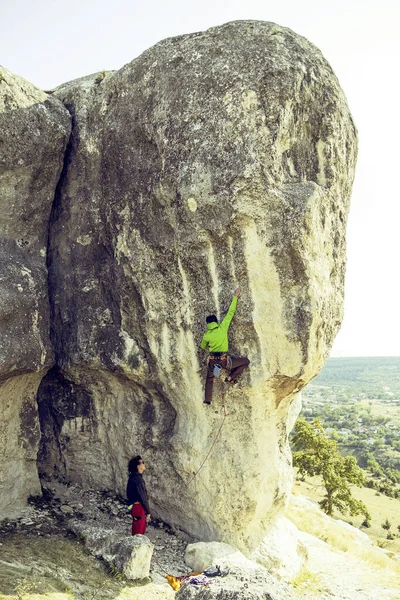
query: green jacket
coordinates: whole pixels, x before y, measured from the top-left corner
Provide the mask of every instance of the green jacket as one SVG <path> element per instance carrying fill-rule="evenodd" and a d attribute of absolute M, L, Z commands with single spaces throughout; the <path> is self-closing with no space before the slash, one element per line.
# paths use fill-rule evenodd
<path fill-rule="evenodd" d="M 228 311 L 223 321 L 219 324 L 215 322 L 209 323 L 207 326 L 207 331 L 204 335 L 201 343 L 201 347 L 204 351 L 208 347 L 210 352 L 228 352 L 228 329 L 231 321 L 235 313 L 237 304 L 237 296 L 234 296 L 231 303 Z"/>

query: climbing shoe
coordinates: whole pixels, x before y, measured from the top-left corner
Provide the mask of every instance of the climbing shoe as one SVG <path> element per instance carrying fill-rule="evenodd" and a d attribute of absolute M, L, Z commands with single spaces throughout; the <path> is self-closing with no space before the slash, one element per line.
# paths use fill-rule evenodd
<path fill-rule="evenodd" d="M 238 380 L 236 379 L 229 379 L 227 378 L 229 377 L 225 378 L 225 383 L 233 385 L 237 384 Z"/>

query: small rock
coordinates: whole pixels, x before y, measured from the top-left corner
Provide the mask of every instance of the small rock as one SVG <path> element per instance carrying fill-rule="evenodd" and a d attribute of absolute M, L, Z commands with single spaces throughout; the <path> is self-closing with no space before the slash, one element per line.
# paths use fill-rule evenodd
<path fill-rule="evenodd" d="M 68 505 L 61 505 L 60 507 L 60 511 L 64 514 L 73 514 L 74 512 L 74 510 Z"/>

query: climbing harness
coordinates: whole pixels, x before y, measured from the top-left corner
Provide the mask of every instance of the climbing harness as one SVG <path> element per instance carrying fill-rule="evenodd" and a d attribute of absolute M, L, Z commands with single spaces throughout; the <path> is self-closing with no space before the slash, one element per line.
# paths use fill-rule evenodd
<path fill-rule="evenodd" d="M 133 521 L 138 521 L 146 518 L 146 515 L 141 516 L 137 516 L 131 515 Z M 128 510 L 130 513 L 132 509 L 134 504 L 140 504 L 140 502 L 134 502 L 134 503 L 128 506 Z"/>
<path fill-rule="evenodd" d="M 208 358 L 207 363 L 214 362 L 215 366 L 219 366 L 219 367 L 227 369 L 231 369 L 232 367 L 232 360 L 230 356 L 227 352 L 213 352 L 215 353 L 210 353 Z M 215 376 L 219 376 L 219 373 L 218 375 Z"/>
<path fill-rule="evenodd" d="M 229 355 L 225 352 L 215 352 L 210 354 L 207 363 L 210 371 L 212 370 L 214 377 L 220 377 L 221 371 L 223 369 L 230 369 L 232 365 L 232 361 Z"/>

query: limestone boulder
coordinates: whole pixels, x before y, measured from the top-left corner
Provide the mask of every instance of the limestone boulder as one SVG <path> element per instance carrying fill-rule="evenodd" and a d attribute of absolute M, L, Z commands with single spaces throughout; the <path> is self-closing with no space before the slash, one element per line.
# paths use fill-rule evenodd
<path fill-rule="evenodd" d="M 262 542 L 251 555 L 251 559 L 262 565 L 272 574 L 287 581 L 291 581 L 296 577 L 307 562 L 308 555 L 306 547 L 301 540 L 301 534 L 295 525 L 287 518 L 282 515 L 280 515 L 272 526 L 268 531 Z"/>
<path fill-rule="evenodd" d="M 284 581 L 291 581 L 298 570 L 298 557 L 283 543 L 287 541 L 283 539 L 279 557 L 276 548 L 271 548 L 271 556 L 266 551 L 263 555 L 261 550 L 257 550 L 257 556 L 255 552 L 250 560 L 235 548 L 227 544 L 218 542 L 201 542 L 190 544 L 186 547 L 185 561 L 192 570 L 201 572 L 210 566 L 219 566 L 224 576 L 220 577 L 209 578 L 209 587 L 201 591 L 193 592 L 189 589 L 196 586 L 184 586 L 177 598 L 190 599 L 188 598 L 210 599 L 214 598 L 246 600 L 267 599 L 275 600 L 292 598 L 292 590 Z M 267 543 L 267 538 L 271 539 L 271 531 L 267 535 L 260 547 Z M 290 568 L 288 564 L 293 558 L 296 564 Z M 273 529 L 280 529 L 279 518 L 278 522 Z M 279 565 L 280 572 L 276 571 Z M 285 569 L 282 565 L 286 565 Z"/>
<path fill-rule="evenodd" d="M 146 535 L 122 536 L 113 529 L 108 529 L 100 527 L 94 522 L 87 521 L 83 522 L 75 521 L 71 521 L 70 526 L 72 530 L 83 538 L 88 549 L 97 557 L 103 558 L 106 562 L 113 566 L 126 576 L 129 580 L 140 580 L 149 577 L 151 560 L 154 547 Z"/>
<path fill-rule="evenodd" d="M 48 263 L 56 364 L 41 383 L 38 396 L 42 430 L 40 473 L 96 488 L 125 492 L 128 458 L 140 452 L 147 462 L 146 477 L 153 514 L 198 539 L 224 541 L 247 553 L 259 545 L 286 505 L 292 478 L 288 436 L 300 408 L 299 390 L 322 368 L 342 319 L 345 264 L 345 231 L 356 158 L 356 130 L 343 93 L 333 72 L 319 50 L 305 39 L 272 23 L 241 21 L 161 42 L 116 72 L 90 76 L 61 86 L 54 94 L 71 112 L 74 125 L 49 234 Z M 216 381 L 212 406 L 202 405 L 206 354 L 199 347 L 208 313 L 223 318 L 238 284 L 243 289 L 229 335 L 232 355 L 247 355 L 252 363 L 238 386 L 221 395 L 222 381 Z"/>
<path fill-rule="evenodd" d="M 267 570 L 256 563 L 249 560 L 239 552 L 232 548 L 230 553 L 226 554 L 227 548 L 222 548 L 227 544 L 221 544 L 218 550 L 216 542 L 205 544 L 193 544 L 189 551 L 191 558 L 201 562 L 201 556 L 205 557 L 208 553 L 212 553 L 216 558 L 219 554 L 217 565 L 224 566 L 223 573 L 228 566 L 229 573 L 223 576 L 209 577 L 206 586 L 198 585 L 188 583 L 183 585 L 176 595 L 176 600 L 294 600 L 293 587 L 269 574 Z"/>
<path fill-rule="evenodd" d="M 198 542 L 187 545 L 185 556 L 185 563 L 195 572 L 203 572 L 209 567 L 218 565 L 226 570 L 240 568 L 249 572 L 256 570 L 260 570 L 259 564 L 246 558 L 240 551 L 226 543 L 216 542 Z"/>
<path fill-rule="evenodd" d="M 17 514 L 29 494 L 39 494 L 40 488 L 36 465 L 36 458 L 40 434 L 36 400 L 36 392 L 41 379 L 54 360 L 50 337 L 50 315 L 47 286 L 46 262 L 49 220 L 57 184 L 63 164 L 64 154 L 70 131 L 70 116 L 62 103 L 0 66 L 0 516 L 5 517 Z"/>
<path fill-rule="evenodd" d="M 188 584 L 184 585 L 176 595 L 176 600 L 293 600 L 294 596 L 285 589 L 280 590 L 278 585 L 278 590 L 273 590 L 267 585 L 256 582 L 242 581 L 229 577 L 222 580 L 214 580 L 206 586 L 200 586 Z"/>

